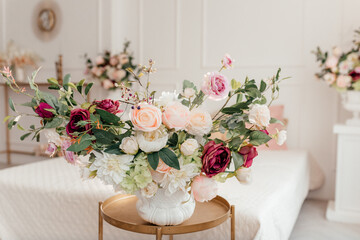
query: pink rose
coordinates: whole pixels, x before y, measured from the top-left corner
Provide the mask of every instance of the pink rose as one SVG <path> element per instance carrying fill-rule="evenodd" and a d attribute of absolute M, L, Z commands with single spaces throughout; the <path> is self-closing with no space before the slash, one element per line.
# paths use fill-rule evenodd
<path fill-rule="evenodd" d="M 116 80 L 120 80 L 126 76 L 126 71 L 122 69 L 120 70 L 116 70 L 112 72 L 111 77 L 112 79 Z"/>
<path fill-rule="evenodd" d="M 97 56 L 95 60 L 96 65 L 101 65 L 105 63 L 105 61 L 103 57 L 101 56 Z"/>
<path fill-rule="evenodd" d="M 175 131 L 178 131 L 184 129 L 189 120 L 189 115 L 190 113 L 189 108 L 178 102 L 172 102 L 168 104 L 167 104 L 165 109 L 162 115 L 162 119 L 165 126 L 170 129 L 175 129 Z"/>
<path fill-rule="evenodd" d="M 230 162 L 231 157 L 231 153 L 230 149 L 223 145 L 223 143 L 216 144 L 215 141 L 209 141 L 204 147 L 203 153 L 202 158 L 201 156 L 203 166 L 202 167 L 202 172 L 204 172 L 208 177 L 212 177 L 218 174 L 219 173 L 224 172 L 226 168 Z"/>
<path fill-rule="evenodd" d="M 341 88 L 347 88 L 351 86 L 352 77 L 350 76 L 340 75 L 339 77 L 338 75 L 337 81 L 337 83 L 336 81 L 338 87 Z"/>
<path fill-rule="evenodd" d="M 332 69 L 332 70 L 336 68 L 338 63 L 338 58 L 334 56 L 330 56 L 326 61 L 325 64 L 326 68 Z"/>
<path fill-rule="evenodd" d="M 129 58 L 127 54 L 123 53 L 119 55 L 119 61 L 121 65 L 123 65 L 129 62 Z"/>
<path fill-rule="evenodd" d="M 53 157 L 57 150 L 57 147 L 54 143 L 50 142 L 49 141 L 47 149 L 45 153 L 49 155 L 51 156 L 49 157 Z"/>
<path fill-rule="evenodd" d="M 162 120 L 161 113 L 160 109 L 153 105 L 151 105 L 147 103 L 141 103 L 137 106 L 133 107 L 133 108 L 130 113 L 130 119 L 136 130 L 140 130 L 146 132 L 150 132 L 156 130 L 160 127 Z"/>
<path fill-rule="evenodd" d="M 72 145 L 70 140 L 64 140 L 62 143 L 61 147 L 61 151 L 66 161 L 73 165 L 75 164 L 77 160 L 77 156 L 74 152 L 68 151 L 66 150 Z"/>
<path fill-rule="evenodd" d="M 112 56 L 110 59 L 110 65 L 115 66 L 119 63 L 119 61 L 117 57 L 116 56 Z"/>
<path fill-rule="evenodd" d="M 225 76 L 217 72 L 210 72 L 212 73 L 207 73 L 204 77 L 202 85 L 202 88 L 201 88 L 205 95 L 208 95 L 210 99 L 217 100 L 221 100 L 227 97 L 230 90 L 230 86 L 229 82 Z"/>
<path fill-rule="evenodd" d="M 212 178 L 207 177 L 202 175 L 200 175 L 194 178 L 191 186 L 192 192 L 196 201 L 200 202 L 209 201 L 215 197 L 216 197 L 218 189 L 216 181 Z"/>
<path fill-rule="evenodd" d="M 239 154 L 243 155 L 244 161 L 243 167 L 248 168 L 252 166 L 253 159 L 257 156 L 258 156 L 258 153 L 256 149 L 253 145 L 249 144 L 240 149 Z"/>
<path fill-rule="evenodd" d="M 53 107 L 52 107 L 48 104 L 44 102 L 41 102 L 35 109 L 35 111 L 38 115 L 39 117 L 44 118 L 51 118 L 55 115 L 53 113 L 45 109 L 53 109 Z"/>
<path fill-rule="evenodd" d="M 225 55 L 222 60 L 222 64 L 224 68 L 231 68 L 233 63 L 233 59 L 231 58 L 229 54 L 225 54 Z"/>
<path fill-rule="evenodd" d="M 115 101 L 111 99 L 105 99 L 101 101 L 95 101 L 94 103 L 96 104 L 96 108 L 101 109 L 113 114 L 122 113 L 120 112 L 124 111 L 119 109 L 120 105 L 120 103 L 119 101 Z"/>
<path fill-rule="evenodd" d="M 336 80 L 336 75 L 332 73 L 326 73 L 323 77 L 323 78 L 328 85 L 332 85 Z"/>
<path fill-rule="evenodd" d="M 107 90 L 114 87 L 114 83 L 110 80 L 108 79 L 106 79 L 102 81 L 102 84 L 103 88 Z"/>
<path fill-rule="evenodd" d="M 99 67 L 94 67 L 91 69 L 91 73 L 97 77 L 99 77 L 103 74 L 104 70 L 103 68 Z"/>

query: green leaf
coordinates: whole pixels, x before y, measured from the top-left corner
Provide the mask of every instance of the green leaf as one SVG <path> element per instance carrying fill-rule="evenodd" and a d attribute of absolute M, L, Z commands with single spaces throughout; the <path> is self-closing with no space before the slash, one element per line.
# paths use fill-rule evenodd
<path fill-rule="evenodd" d="M 241 82 L 239 82 L 234 79 L 232 79 L 231 82 L 231 86 L 233 90 L 235 90 L 241 87 Z"/>
<path fill-rule="evenodd" d="M 27 138 L 27 137 L 31 135 L 31 132 L 30 132 L 28 133 L 27 133 L 21 136 L 20 139 L 22 141 Z"/>
<path fill-rule="evenodd" d="M 96 109 L 96 113 L 98 113 L 103 121 L 110 124 L 118 124 L 120 120 L 121 119 L 117 116 L 104 110 L 100 109 Z"/>
<path fill-rule="evenodd" d="M 352 84 L 352 85 L 355 91 L 360 91 L 360 81 L 358 81 Z"/>
<path fill-rule="evenodd" d="M 94 135 L 96 138 L 97 143 L 104 144 L 111 144 L 114 139 L 115 139 L 116 135 L 108 131 L 103 130 L 99 129 L 92 129 L 92 131 Z"/>
<path fill-rule="evenodd" d="M 259 131 L 255 131 L 251 132 L 249 137 L 250 141 L 249 143 L 253 145 L 258 146 L 267 143 L 270 139 L 271 141 L 271 137 L 266 134 L 266 133 Z"/>
<path fill-rule="evenodd" d="M 242 142 L 242 138 L 241 140 L 240 136 L 233 138 L 229 143 L 229 148 L 233 150 L 233 151 L 237 151 L 239 148 Z"/>
<path fill-rule="evenodd" d="M 186 133 L 183 131 L 179 133 L 178 136 L 178 143 L 180 144 L 184 142 L 186 138 Z"/>
<path fill-rule="evenodd" d="M 71 79 L 71 78 L 70 74 L 66 74 L 64 77 L 63 82 L 63 86 L 65 90 L 68 90 L 68 85 Z"/>
<path fill-rule="evenodd" d="M 240 93 L 238 93 L 237 96 L 236 103 L 240 103 L 242 100 L 243 95 Z"/>
<path fill-rule="evenodd" d="M 87 95 L 88 94 L 90 90 L 93 85 L 93 83 L 90 83 L 86 86 L 85 91 L 85 95 Z"/>
<path fill-rule="evenodd" d="M 3 119 L 3 123 L 4 123 L 9 120 L 12 116 L 7 116 Z"/>
<path fill-rule="evenodd" d="M 177 133 L 173 133 L 169 139 L 168 138 L 168 142 L 167 142 L 170 147 L 175 147 L 178 143 L 178 137 Z"/>
<path fill-rule="evenodd" d="M 131 135 L 131 130 L 129 130 L 124 133 L 120 135 L 116 135 L 116 139 L 120 142 L 124 139 L 123 138 L 132 136 Z"/>
<path fill-rule="evenodd" d="M 52 85 L 58 85 L 58 81 L 54 78 L 50 78 L 46 80 L 48 81 L 47 82 Z"/>
<path fill-rule="evenodd" d="M 11 98 L 9 97 L 8 101 L 10 108 L 14 111 L 16 111 L 14 105 L 14 104 Z"/>
<path fill-rule="evenodd" d="M 21 104 L 21 106 L 32 107 L 33 108 L 37 106 L 37 103 L 35 102 L 36 103 L 32 102 L 29 102 Z"/>
<path fill-rule="evenodd" d="M 85 80 L 86 79 L 82 79 L 79 83 L 76 84 L 77 89 L 80 94 L 82 94 L 82 90 Z"/>
<path fill-rule="evenodd" d="M 162 160 L 163 162 L 169 166 L 178 170 L 180 170 L 180 167 L 178 159 L 174 152 L 167 148 L 164 148 L 159 151 L 159 156 Z"/>
<path fill-rule="evenodd" d="M 63 123 L 63 119 L 58 117 L 54 118 L 53 117 L 52 121 L 48 122 L 45 124 L 45 128 L 55 128 L 59 126 Z"/>
<path fill-rule="evenodd" d="M 25 129 L 19 124 L 17 124 L 17 128 L 20 130 L 25 131 Z"/>
<path fill-rule="evenodd" d="M 244 160 L 242 155 L 237 152 L 232 152 L 232 159 L 234 163 L 235 171 L 241 167 L 244 163 Z"/>
<path fill-rule="evenodd" d="M 67 147 L 67 151 L 78 152 L 79 152 L 85 149 L 90 146 L 91 142 L 91 140 L 84 140 L 79 143 L 76 143 L 72 144 L 68 149 Z"/>
<path fill-rule="evenodd" d="M 189 100 L 183 99 L 181 102 L 182 104 L 188 107 L 189 107 L 190 103 Z"/>
<path fill-rule="evenodd" d="M 270 121 L 271 124 L 278 123 L 284 126 L 284 123 L 281 121 L 275 118 L 271 118 Z"/>
<path fill-rule="evenodd" d="M 61 101 L 60 103 L 59 101 L 59 114 L 62 115 L 66 115 L 66 114 L 68 111 L 68 106 L 65 101 Z"/>
<path fill-rule="evenodd" d="M 192 89 L 197 90 L 196 87 L 194 83 L 188 80 L 184 80 L 183 83 L 183 91 L 187 88 L 194 88 Z"/>
<path fill-rule="evenodd" d="M 110 146 L 107 148 L 106 148 L 104 152 L 111 154 L 119 155 L 123 154 L 120 149 L 119 147 L 121 143 L 122 142 L 119 142 L 115 144 Z"/>
<path fill-rule="evenodd" d="M 262 80 L 261 81 L 260 88 L 260 92 L 264 92 L 266 88 L 267 84 Z"/>
<path fill-rule="evenodd" d="M 39 91 L 39 97 L 42 99 L 52 107 L 55 109 L 57 109 L 59 104 L 58 99 L 53 95 L 47 92 L 45 92 Z"/>
<path fill-rule="evenodd" d="M 159 160 L 159 152 L 154 152 L 152 153 L 151 153 L 147 155 L 148 161 L 153 170 L 156 170 L 158 166 Z"/>

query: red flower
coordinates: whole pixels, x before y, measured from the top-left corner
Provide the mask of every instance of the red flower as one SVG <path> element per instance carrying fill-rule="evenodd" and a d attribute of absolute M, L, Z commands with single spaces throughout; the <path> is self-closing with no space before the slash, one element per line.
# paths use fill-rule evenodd
<path fill-rule="evenodd" d="M 349 75 L 352 77 L 352 81 L 355 82 L 359 80 L 360 78 L 360 67 L 356 67 L 353 71 L 351 71 Z"/>
<path fill-rule="evenodd" d="M 203 153 L 202 158 L 201 156 L 203 166 L 202 167 L 202 172 L 204 172 L 208 177 L 212 177 L 218 174 L 219 173 L 224 172 L 226 168 L 230 162 L 231 157 L 231 153 L 230 149 L 223 145 L 223 143 L 216 144 L 215 141 L 209 141 L 204 147 Z"/>
<path fill-rule="evenodd" d="M 79 109 L 74 109 L 71 111 L 69 123 L 66 126 L 66 131 L 68 135 L 72 137 L 76 137 L 77 136 L 73 136 L 72 133 L 77 132 L 83 132 L 88 130 L 92 127 L 91 126 L 90 124 L 86 124 L 85 126 L 78 126 L 77 123 L 81 121 L 86 121 L 90 119 L 90 112 L 88 111 L 89 110 L 77 108 Z"/>
<path fill-rule="evenodd" d="M 46 103 L 42 102 L 35 108 L 35 111 L 40 117 L 45 118 L 51 118 L 55 115 L 53 113 L 45 109 L 53 109 L 53 107 Z"/>
<path fill-rule="evenodd" d="M 104 99 L 106 100 L 99 101 L 95 101 L 95 103 L 98 109 L 100 109 L 110 112 L 108 113 L 116 114 L 121 112 L 124 111 L 119 109 L 120 105 L 119 101 L 115 101 L 110 99 Z"/>
<path fill-rule="evenodd" d="M 243 167 L 244 167 L 248 168 L 252 166 L 253 159 L 257 156 L 258 156 L 258 153 L 256 149 L 253 145 L 249 144 L 241 148 L 239 152 L 243 157 L 244 158 L 244 162 Z"/>

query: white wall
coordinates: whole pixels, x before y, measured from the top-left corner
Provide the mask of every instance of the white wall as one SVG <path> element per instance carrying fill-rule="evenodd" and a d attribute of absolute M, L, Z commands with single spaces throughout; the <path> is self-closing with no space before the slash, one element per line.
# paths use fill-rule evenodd
<path fill-rule="evenodd" d="M 276 103 L 285 105 L 285 115 L 289 120 L 288 132 L 289 136 L 288 145 L 291 148 L 307 149 L 312 157 L 320 164 L 326 175 L 326 181 L 323 188 L 309 195 L 313 198 L 334 198 L 334 183 L 336 140 L 331 127 L 347 113 L 341 110 L 338 95 L 324 84 L 315 79 L 314 74 L 317 70 L 314 56 L 310 52 L 318 46 L 329 49 L 335 45 L 349 47 L 353 34 L 353 30 L 358 27 L 360 16 L 356 11 L 360 6 L 360 1 L 352 0 L 271 0 L 255 0 L 251 1 L 227 0 L 218 1 L 214 0 L 154 0 L 150 1 L 140 0 L 112 0 L 112 45 L 113 49 L 121 49 L 122 43 L 125 37 L 131 40 L 138 61 L 145 63 L 149 57 L 155 59 L 159 72 L 153 76 L 153 86 L 156 90 L 179 88 L 183 79 L 188 79 L 200 83 L 204 73 L 219 69 L 219 59 L 226 53 L 230 53 L 236 60 L 234 69 L 225 73 L 232 78 L 243 79 L 247 75 L 259 79 L 272 75 L 281 66 L 283 70 L 282 75 L 293 77 L 282 84 L 280 98 Z"/>

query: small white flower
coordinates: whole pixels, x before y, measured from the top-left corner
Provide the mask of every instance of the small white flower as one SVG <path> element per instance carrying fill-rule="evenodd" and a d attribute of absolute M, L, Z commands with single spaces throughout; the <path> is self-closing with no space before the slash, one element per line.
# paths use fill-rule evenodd
<path fill-rule="evenodd" d="M 134 155 L 138 152 L 139 147 L 135 137 L 133 136 L 129 137 L 127 137 L 123 138 L 123 139 L 119 147 L 119 148 L 127 154 Z"/>
<path fill-rule="evenodd" d="M 153 197 L 156 193 L 158 189 L 158 185 L 154 182 L 152 182 L 148 184 L 145 188 L 141 189 L 141 193 L 143 197 L 149 198 Z"/>
<path fill-rule="evenodd" d="M 269 108 L 265 105 L 254 104 L 250 109 L 249 114 L 249 122 L 259 127 L 266 127 L 269 125 L 271 117 Z"/>
<path fill-rule="evenodd" d="M 250 168 L 238 168 L 240 169 L 236 170 L 236 177 L 240 183 L 246 184 L 250 184 L 252 181 L 252 172 Z"/>
<path fill-rule="evenodd" d="M 192 88 L 185 88 L 183 92 L 183 96 L 188 99 L 191 99 L 195 94 L 196 93 L 194 89 Z"/>
<path fill-rule="evenodd" d="M 181 152 L 186 156 L 188 156 L 192 155 L 195 151 L 195 150 L 199 148 L 199 146 L 198 142 L 194 139 L 187 139 L 180 147 Z"/>
<path fill-rule="evenodd" d="M 177 101 L 178 97 L 178 95 L 175 90 L 174 92 L 162 92 L 160 97 L 157 99 L 155 99 L 155 102 L 160 106 L 165 106 L 169 103 L 172 102 Z"/>
<path fill-rule="evenodd" d="M 113 185 L 114 188 L 123 181 L 124 177 L 126 177 L 126 173 L 130 168 L 130 164 L 134 157 L 133 155 L 119 155 L 109 154 L 104 152 L 100 153 L 94 151 L 95 156 L 95 160 L 89 168 L 90 171 L 97 171 L 97 177 L 102 180 L 106 184 Z"/>
<path fill-rule="evenodd" d="M 146 153 L 155 152 L 156 152 L 162 149 L 166 145 L 168 138 L 168 134 L 165 127 L 162 124 L 162 126 L 157 129 L 157 130 L 150 132 L 146 132 L 138 131 L 136 134 L 136 139 L 138 143 L 140 149 Z"/>
<path fill-rule="evenodd" d="M 282 131 L 278 132 L 277 137 L 277 144 L 279 145 L 283 145 L 285 142 L 287 138 L 287 131 L 285 130 L 280 130 Z"/>
<path fill-rule="evenodd" d="M 46 129 L 42 130 L 42 131 L 47 139 L 48 141 L 48 143 L 53 143 L 58 146 L 61 146 L 62 141 L 59 134 L 54 130 L 56 129 Z"/>

